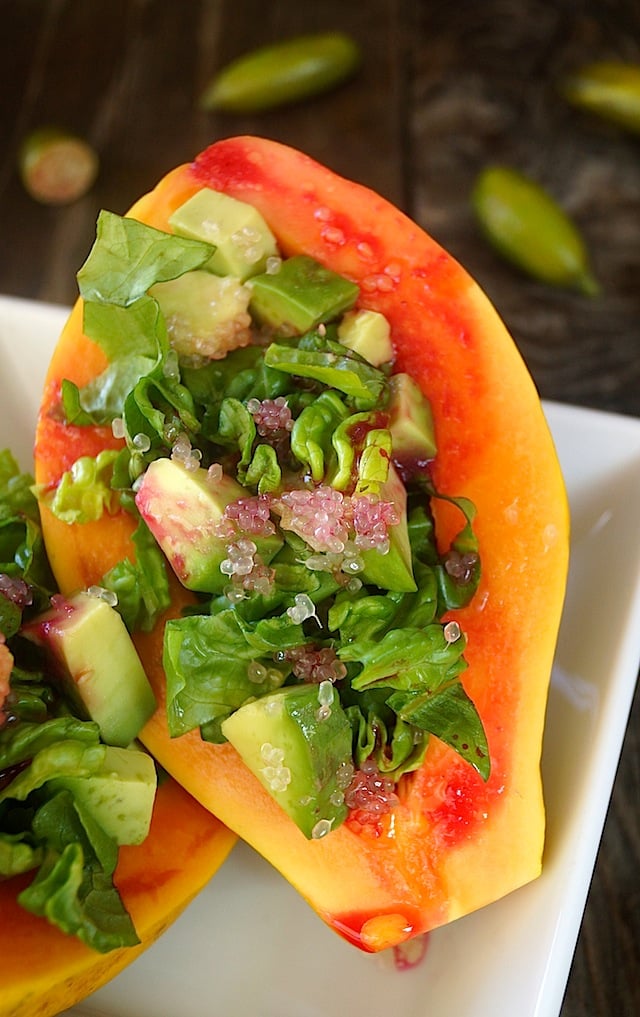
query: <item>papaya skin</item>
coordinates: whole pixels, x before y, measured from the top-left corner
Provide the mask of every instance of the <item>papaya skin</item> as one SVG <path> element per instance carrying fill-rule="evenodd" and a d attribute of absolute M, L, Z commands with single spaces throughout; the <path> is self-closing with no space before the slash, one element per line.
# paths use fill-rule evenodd
<path fill-rule="evenodd" d="M 141 943 L 135 947 L 118 949 L 106 954 L 98 954 L 72 936 L 67 936 L 44 920 L 25 911 L 17 902 L 17 893 L 31 880 L 29 875 L 0 882 L 0 986 L 0 1017 L 50 1017 L 77 1003 L 116 975 L 164 932 L 221 865 L 235 842 L 236 837 L 169 778 L 159 784 L 149 836 L 142 846 L 121 848 L 115 880 L 136 927 Z"/>
<path fill-rule="evenodd" d="M 206 745 L 196 732 L 171 741 L 165 720 L 161 630 L 135 638 L 160 705 L 142 733 L 143 742 L 182 785 L 278 868 L 333 929 L 365 951 L 376 952 L 484 906 L 536 877 L 541 869 L 545 819 L 539 766 L 548 684 L 565 589 L 568 555 L 568 508 L 559 465 L 535 387 L 516 348 L 494 308 L 465 270 L 417 225 L 369 189 L 339 177 L 304 154 L 265 139 L 242 137 L 216 142 L 191 164 L 178 167 L 133 206 L 130 215 L 165 230 L 172 211 L 204 185 L 256 206 L 276 236 L 285 256 L 304 252 L 361 285 L 358 306 L 382 312 L 390 322 L 397 370 L 410 372 L 432 404 L 438 449 L 432 476 L 438 490 L 473 500 L 483 568 L 482 583 L 470 606 L 455 614 L 468 638 L 464 684 L 482 716 L 490 745 L 492 772 L 487 782 L 434 737 L 422 768 L 399 783 L 400 804 L 375 831 L 359 829 L 348 821 L 320 841 L 308 842 L 260 786 L 229 745 Z M 44 513 L 45 537 L 63 593 L 98 579 L 125 552 L 132 554 L 122 517 L 112 515 L 89 527 L 68 527 Z M 37 482 L 55 483 L 63 471 L 63 453 L 72 430 L 74 445 L 97 440 L 57 421 L 55 393 L 63 376 L 74 380 L 88 368 L 79 353 L 88 349 L 76 308 L 53 356 L 35 443 Z M 443 544 L 461 527 L 462 519 L 452 507 L 439 502 L 434 506 Z M 175 611 L 188 594 L 176 593 Z"/>

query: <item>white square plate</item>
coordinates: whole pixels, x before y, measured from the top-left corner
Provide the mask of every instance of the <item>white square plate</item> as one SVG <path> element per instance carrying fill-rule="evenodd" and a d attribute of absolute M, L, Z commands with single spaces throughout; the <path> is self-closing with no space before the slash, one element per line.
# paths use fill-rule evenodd
<path fill-rule="evenodd" d="M 217 876 L 158 943 L 108 985 L 68 1013 L 80 1017 L 234 1017 L 369 1017 L 387 1012 L 409 1017 L 496 1017 L 499 1013 L 524 1017 L 558 1017 L 615 774 L 635 684 L 640 650 L 640 547 L 637 506 L 640 502 L 640 420 L 550 403 L 545 407 L 568 487 L 573 523 L 570 580 L 550 693 L 543 762 L 548 828 L 544 873 L 539 879 L 496 903 L 431 934 L 424 960 L 412 970 L 400 972 L 382 958 L 362 955 L 331 932 L 274 870 L 244 845 L 239 843 Z M 63 309 L 11 298 L 0 298 L 0 351 L 2 356 L 0 446 L 11 446 L 24 467 L 30 467 L 33 427 L 48 357 L 67 312 Z"/>

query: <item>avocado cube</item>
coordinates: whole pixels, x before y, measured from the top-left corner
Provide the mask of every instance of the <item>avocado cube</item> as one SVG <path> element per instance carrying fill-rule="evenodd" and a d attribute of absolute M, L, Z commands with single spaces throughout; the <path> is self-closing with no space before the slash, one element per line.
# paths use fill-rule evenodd
<path fill-rule="evenodd" d="M 23 633 L 48 652 L 69 696 L 83 712 L 98 724 L 103 741 L 114 746 L 126 747 L 135 739 L 156 708 L 156 700 L 131 638 L 121 617 L 116 610 L 99 597 L 81 591 L 29 622 Z"/>
<path fill-rule="evenodd" d="M 308 839 L 316 839 L 342 823 L 348 812 L 344 802 L 340 802 L 341 772 L 352 759 L 352 737 L 351 726 L 336 694 L 330 706 L 322 708 L 324 683 L 286 687 L 274 693 L 248 702 L 222 723 L 222 732 L 267 791 L 291 818 Z"/>
<path fill-rule="evenodd" d="M 69 790 L 80 806 L 85 808 L 108 835 L 118 844 L 142 844 L 149 831 L 157 784 L 156 768 L 153 760 L 147 753 L 135 748 L 129 749 L 105 745 L 104 761 L 97 771 L 87 776 L 71 776 L 57 777 L 48 782 L 52 788 Z"/>
<path fill-rule="evenodd" d="M 342 276 L 328 269 L 307 255 L 298 255 L 283 261 L 278 272 L 258 275 L 251 280 L 252 294 L 249 307 L 252 314 L 260 323 L 289 334 L 303 334 L 322 322 L 331 321 L 352 307 L 359 294 L 359 286 Z"/>
<path fill-rule="evenodd" d="M 391 433 L 394 458 L 407 463 L 419 463 L 433 459 L 437 452 L 434 422 L 430 404 L 413 378 L 406 373 L 400 372 L 391 376 L 389 380 L 390 393 L 389 408 L 389 429 Z"/>
<path fill-rule="evenodd" d="M 221 359 L 229 350 L 241 345 L 247 345 L 250 337 L 250 319 L 247 311 L 250 294 L 248 288 L 233 276 L 220 277 L 204 270 L 195 270 L 171 280 L 155 284 L 148 293 L 158 301 L 165 321 L 171 344 L 179 355 L 200 355 L 214 359 Z"/>
<path fill-rule="evenodd" d="M 218 594 L 223 591 L 229 580 L 220 570 L 220 565 L 227 556 L 228 538 L 219 535 L 218 527 L 227 505 L 247 496 L 247 491 L 227 474 L 212 482 L 204 468 L 190 470 L 176 460 L 161 458 L 151 462 L 144 474 L 135 498 L 137 507 L 180 581 L 185 587 L 195 591 Z M 277 534 L 251 536 L 263 563 L 268 564 L 283 544 L 283 539 Z"/>
<path fill-rule="evenodd" d="M 268 257 L 278 257 L 276 240 L 261 214 L 251 205 L 209 188 L 203 188 L 190 198 L 171 215 L 169 223 L 175 233 L 190 238 L 204 241 L 215 246 L 216 250 L 206 266 L 207 270 L 219 275 L 231 275 L 242 281 L 265 270 Z"/>
<path fill-rule="evenodd" d="M 337 330 L 338 339 L 341 343 L 360 355 L 371 364 L 377 367 L 392 360 L 393 354 L 393 348 L 391 343 L 389 322 L 384 315 L 377 311 L 360 309 L 347 312 L 339 323 Z"/>

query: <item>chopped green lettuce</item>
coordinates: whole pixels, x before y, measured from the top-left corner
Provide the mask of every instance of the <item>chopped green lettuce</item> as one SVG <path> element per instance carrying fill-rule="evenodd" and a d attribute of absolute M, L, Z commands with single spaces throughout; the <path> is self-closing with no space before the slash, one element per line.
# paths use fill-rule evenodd
<path fill-rule="evenodd" d="M 80 294 L 85 299 L 127 307 L 145 294 L 155 283 L 174 279 L 188 271 L 202 267 L 211 257 L 216 248 L 203 242 L 173 235 L 160 231 L 129 217 L 122 217 L 104 210 L 99 213 L 95 242 L 86 261 L 79 271 L 77 277 Z"/>
<path fill-rule="evenodd" d="M 106 753 L 100 741 L 98 724 L 74 716 L 54 677 L 46 671 L 46 660 L 40 648 L 20 636 L 22 626 L 48 606 L 55 588 L 40 530 L 38 509 L 31 476 L 21 473 L 12 455 L 6 449 L 0 455 L 0 630 L 13 659 L 8 691 L 0 701 L 0 879 L 33 872 L 33 879 L 18 896 L 19 904 L 101 952 L 138 943 L 137 933 L 112 880 L 119 847 L 68 789 L 60 793 L 54 789 L 55 779 L 66 774 L 76 779 L 93 774 Z"/>
<path fill-rule="evenodd" d="M 167 713 L 170 733 L 174 737 L 212 721 L 221 721 L 250 698 L 273 691 L 275 674 L 284 677 L 272 667 L 267 655 L 290 646 L 299 645 L 303 638 L 300 626 L 268 619 L 256 624 L 243 623 L 236 612 L 229 608 L 212 615 L 193 615 L 167 622 L 165 629 L 164 654 L 163 662 L 167 679 Z M 255 682 L 249 676 L 249 662 L 262 659 L 271 673 L 263 681 Z"/>
<path fill-rule="evenodd" d="M 117 598 L 116 608 L 121 615 L 129 631 L 133 632 L 137 630 L 149 631 L 153 628 L 161 613 L 170 606 L 170 595 L 166 561 L 145 523 L 141 519 L 131 538 L 136 549 L 135 562 L 126 558 L 115 564 L 102 578 L 100 585 L 104 588 L 113 592 Z"/>
<path fill-rule="evenodd" d="M 110 484 L 114 463 L 118 455 L 116 450 L 104 449 L 96 457 L 82 456 L 73 463 L 70 469 L 63 474 L 56 488 L 50 491 L 44 489 L 39 492 L 41 500 L 56 517 L 67 523 L 84 523 L 100 519 L 104 512 L 112 514 L 118 510 L 120 505 L 119 495 Z"/>
<path fill-rule="evenodd" d="M 310 405 L 304 408 L 295 421 L 291 433 L 291 451 L 301 464 L 308 469 L 314 483 L 321 483 L 329 470 L 335 457 L 332 439 L 338 425 L 342 423 L 348 415 L 348 410 L 336 390 L 326 389 Z"/>
<path fill-rule="evenodd" d="M 36 814 L 33 824 L 35 834 L 45 846 L 44 859 L 33 881 L 17 898 L 22 906 L 35 914 L 46 918 L 65 932 L 76 936 L 96 951 L 105 953 L 117 948 L 137 945 L 139 940 L 132 922 L 113 883 L 113 874 L 117 857 L 117 846 L 92 820 L 90 814 L 79 806 L 68 791 L 60 791 L 42 805 Z"/>
<path fill-rule="evenodd" d="M 244 487 L 247 499 L 328 485 L 352 498 L 366 495 L 372 507 L 384 494 L 394 457 L 389 405 L 388 364 L 380 369 L 337 340 L 337 324 L 321 324 L 295 339 L 276 328 L 256 330 L 255 345 L 233 350 L 217 361 L 179 355 L 172 348 L 160 306 L 149 292 L 154 285 L 207 266 L 214 248 L 104 212 L 99 218 L 96 242 L 77 278 L 84 304 L 84 330 L 104 351 L 108 365 L 99 377 L 81 389 L 66 381 L 61 394 L 67 420 L 78 425 L 109 425 L 117 418 L 126 442 L 102 474 L 94 462 L 96 504 L 84 509 L 81 486 L 61 484 L 62 510 L 85 518 L 120 504 L 134 512 L 135 483 L 153 459 L 170 454 L 178 435 L 205 469 L 215 464 Z M 489 774 L 489 754 L 481 720 L 463 685 L 465 636 L 449 614 L 469 603 L 478 586 L 481 566 L 471 501 L 437 493 L 426 470 L 417 464 L 407 481 L 407 524 L 416 590 L 408 594 L 375 587 L 360 552 L 374 553 L 350 519 L 338 521 L 359 561 L 315 550 L 323 544 L 303 540 L 304 525 L 281 532 L 285 543 L 269 564 L 270 584 L 257 590 L 229 578 L 233 593 L 199 601 L 165 626 L 163 659 L 167 680 L 167 718 L 172 737 L 198 728 L 204 740 L 223 742 L 223 720 L 248 701 L 302 680 L 293 662 L 297 654 L 330 651 L 346 674 L 334 686 L 351 725 L 355 767 L 373 758 L 380 772 L 396 780 L 420 765 L 433 735 L 452 747 L 486 779 Z M 151 629 L 170 601 L 165 562 L 143 523 L 135 530 L 136 561 L 119 561 L 101 580 L 118 597 L 118 607 L 130 631 Z M 457 507 L 463 518 L 460 530 L 445 553 L 439 549 L 431 506 L 439 497 Z M 271 433 L 250 403 L 284 397 L 293 421 L 289 439 L 277 426 Z M 299 623 L 295 599 L 303 596 L 314 612 Z M 5 624 L 13 628 L 20 620 L 7 617 Z"/>
<path fill-rule="evenodd" d="M 312 332 L 302 337 L 296 346 L 273 343 L 265 351 L 265 364 L 282 372 L 304 378 L 312 379 L 327 387 L 336 389 L 352 399 L 354 406 L 360 409 L 369 409 L 377 405 L 383 394 L 386 379 L 384 373 L 371 365 L 358 354 L 339 343 L 317 332 Z"/>

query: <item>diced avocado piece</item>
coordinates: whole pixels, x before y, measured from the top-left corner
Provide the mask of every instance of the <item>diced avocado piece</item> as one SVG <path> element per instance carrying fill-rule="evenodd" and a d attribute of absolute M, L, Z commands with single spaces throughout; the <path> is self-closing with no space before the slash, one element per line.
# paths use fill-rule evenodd
<path fill-rule="evenodd" d="M 190 198 L 171 215 L 169 223 L 175 233 L 193 239 L 202 240 L 215 246 L 216 251 L 207 263 L 206 269 L 219 275 L 232 275 L 243 281 L 252 276 L 264 271 L 269 257 L 279 257 L 276 240 L 261 214 L 251 205 L 209 188 L 203 188 Z"/>
<path fill-rule="evenodd" d="M 412 558 L 407 522 L 407 492 L 402 480 L 392 464 L 390 464 L 387 480 L 381 485 L 379 493 L 380 500 L 394 503 L 400 522 L 389 528 L 389 550 L 385 553 L 380 553 L 375 547 L 361 551 L 361 556 L 364 562 L 364 569 L 359 575 L 363 582 L 375 584 L 381 588 L 396 592 L 414 592 L 417 588 L 413 573 Z"/>
<path fill-rule="evenodd" d="M 338 338 L 341 343 L 360 355 L 374 366 L 379 366 L 390 361 L 393 356 L 393 349 L 390 336 L 390 328 L 388 320 L 379 312 L 371 310 L 354 310 L 346 312 L 339 324 L 337 331 Z"/>
<path fill-rule="evenodd" d="M 429 402 L 414 379 L 406 373 L 397 373 L 390 377 L 389 427 L 392 437 L 394 458 L 403 461 L 421 462 L 431 459 L 437 454 L 433 416 Z"/>
<path fill-rule="evenodd" d="M 98 724 L 103 741 L 111 745 L 126 747 L 133 741 L 157 707 L 155 697 L 130 636 L 121 617 L 115 609 L 99 597 L 80 592 L 60 602 L 25 626 L 25 635 L 46 649 L 51 655 L 67 691 L 78 707 Z"/>
<path fill-rule="evenodd" d="M 55 778 L 48 783 L 51 787 L 69 790 L 80 804 L 85 807 L 102 829 L 119 844 L 139 844 L 144 841 L 149 831 L 157 784 L 156 768 L 153 760 L 147 753 L 134 748 L 130 749 L 106 746 L 104 760 L 99 770 L 88 776 L 67 776 Z"/>
<path fill-rule="evenodd" d="M 218 527 L 227 505 L 248 495 L 246 490 L 226 474 L 215 480 L 210 479 L 208 471 L 203 468 L 191 470 L 178 461 L 167 458 L 152 461 L 143 475 L 135 498 L 137 507 L 179 579 L 186 588 L 206 593 L 221 593 L 230 580 L 221 572 L 220 565 L 227 556 L 229 537 L 219 535 Z M 250 536 L 264 564 L 268 564 L 283 544 L 283 540 L 278 534 Z"/>
<path fill-rule="evenodd" d="M 307 255 L 296 255 L 282 262 L 278 272 L 256 275 L 251 282 L 252 294 L 250 302 L 250 312 L 260 323 L 291 334 L 301 334 L 310 330 L 320 323 L 333 320 L 352 307 L 359 294 L 358 286 L 342 276 L 328 269 Z"/>
<path fill-rule="evenodd" d="M 250 291 L 240 280 L 231 276 L 221 277 L 202 270 L 194 270 L 175 279 L 154 285 L 149 292 L 158 302 L 166 323 L 171 343 L 179 354 L 197 354 L 214 359 L 221 359 L 229 350 L 249 343 L 251 321 L 248 311 Z"/>
<path fill-rule="evenodd" d="M 316 839 L 342 823 L 348 811 L 343 801 L 344 784 L 340 779 L 352 757 L 352 737 L 351 726 L 335 692 L 330 705 L 324 705 L 327 683 L 287 687 L 245 704 L 222 723 L 222 731 L 248 767 L 309 840 Z M 328 687 L 329 697 L 334 690 Z"/>

